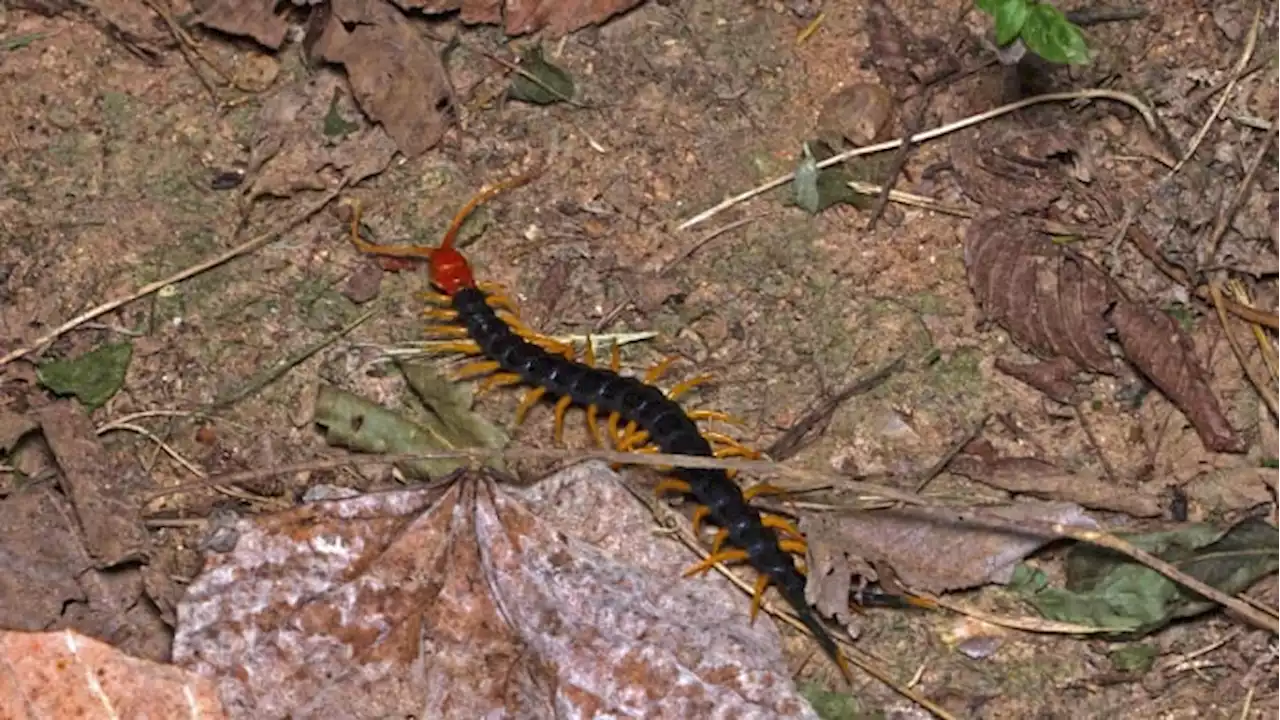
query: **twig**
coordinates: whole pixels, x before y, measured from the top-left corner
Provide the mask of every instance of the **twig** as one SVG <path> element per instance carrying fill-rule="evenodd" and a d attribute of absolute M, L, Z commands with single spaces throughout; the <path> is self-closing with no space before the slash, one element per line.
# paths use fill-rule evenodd
<path fill-rule="evenodd" d="M 1152 111 L 1136 97 L 1128 93 L 1106 89 L 1095 88 L 1069 92 L 1051 93 L 1027 98 L 911 136 L 908 141 L 917 144 L 979 124 L 1017 110 L 1040 103 L 1092 99 L 1109 99 L 1130 105 L 1142 116 L 1144 121 L 1153 132 L 1158 132 L 1158 125 Z M 757 196 L 793 180 L 795 175 L 791 172 L 724 201 L 680 224 L 677 230 L 686 230 L 733 206 Z M 854 157 L 896 149 L 903 144 L 902 138 L 843 152 L 817 163 L 816 168 L 821 169 L 835 165 Z"/>
<path fill-rule="evenodd" d="M 1083 409 L 1083 404 L 1076 404 L 1073 408 L 1078 421 L 1103 468 L 1105 475 L 1112 484 L 1119 486 L 1119 482 L 1114 469 L 1106 455 Z"/>
<path fill-rule="evenodd" d="M 1199 129 L 1193 139 L 1190 146 L 1170 171 L 1158 181 L 1149 187 L 1140 200 L 1128 207 L 1118 225 L 1111 244 L 1113 256 L 1127 232 L 1129 227 L 1140 213 L 1157 193 L 1170 183 L 1177 174 L 1193 157 L 1229 99 L 1231 91 L 1242 75 L 1255 49 L 1257 40 L 1262 8 L 1260 1 L 1256 6 L 1254 16 L 1244 48 L 1231 73 L 1231 80 L 1215 106 L 1210 116 Z"/>
<path fill-rule="evenodd" d="M 593 109 L 594 106 L 576 100 L 565 95 L 517 64 L 489 52 L 469 43 L 456 36 L 451 41 L 442 38 L 429 31 L 424 31 L 424 35 L 436 42 L 447 45 L 451 43 L 480 55 L 529 80 L 559 99 L 573 106 L 583 109 Z"/>
<path fill-rule="evenodd" d="M 893 189 L 888 192 L 890 201 L 905 205 L 963 218 L 973 218 L 981 211 L 981 207 L 974 209 L 944 204 L 930 197 Z M 1110 235 L 1110 231 L 1096 226 L 1075 226 L 1041 218 L 1024 218 L 1048 234 L 1094 237 L 1105 237 Z M 848 187 L 858 194 L 876 196 L 884 191 L 884 187 L 860 181 L 852 180 L 847 182 Z"/>
<path fill-rule="evenodd" d="M 797 421 L 780 437 L 765 450 L 765 455 L 777 461 L 782 461 L 794 455 L 806 444 L 804 440 L 816 432 L 820 434 L 836 409 L 852 397 L 869 391 L 879 385 L 901 369 L 905 356 L 899 355 L 887 364 L 869 374 L 859 378 L 830 397 L 823 400 L 813 409 Z"/>
<path fill-rule="evenodd" d="M 1266 332 L 1256 323 L 1249 324 L 1269 372 L 1273 380 L 1280 380 L 1280 357 Z M 1227 284 L 1227 288 L 1234 296 L 1235 301 L 1245 306 L 1252 307 L 1252 302 L 1243 284 L 1238 279 L 1230 279 Z"/>
<path fill-rule="evenodd" d="M 674 258 L 665 264 L 658 270 L 657 275 L 660 277 L 666 274 L 677 265 L 692 255 L 713 240 L 721 235 L 746 225 L 757 219 L 761 216 L 752 216 L 735 221 L 715 229 L 709 232 L 691 244 Z"/>
<path fill-rule="evenodd" d="M 943 598 L 928 596 L 926 598 L 944 609 L 1002 627 L 1030 632 L 1050 634 L 1078 634 L 1083 635 L 1115 632 L 1113 628 L 1098 627 L 1031 617 L 1009 617 L 993 615 L 977 609 Z"/>
<path fill-rule="evenodd" d="M 1277 120 L 1273 119 L 1265 132 L 1266 136 L 1250 162 L 1230 201 L 1219 215 L 1210 235 L 1207 239 L 1203 256 L 1202 267 L 1213 264 L 1221 241 L 1231 221 L 1242 204 L 1246 193 L 1252 185 L 1263 159 L 1276 142 Z"/>
<path fill-rule="evenodd" d="M 944 471 L 951 462 L 958 455 L 974 440 L 984 431 L 992 416 L 991 414 L 987 414 L 962 438 L 951 446 L 945 454 L 930 468 L 921 476 L 916 485 L 915 492 L 920 494 L 927 487 L 929 483 Z"/>
<path fill-rule="evenodd" d="M 1246 376 L 1270 411 L 1273 417 L 1280 418 L 1275 395 L 1264 379 L 1258 376 L 1256 371 L 1247 359 L 1243 349 L 1229 328 L 1225 311 L 1223 307 L 1223 298 L 1220 289 L 1217 284 L 1210 284 L 1209 290 L 1217 315 L 1229 345 Z"/>
<path fill-rule="evenodd" d="M 252 378 L 243 386 L 215 400 L 210 407 L 216 409 L 225 408 L 264 388 L 324 348 L 346 335 L 378 312 L 374 309 L 365 312 L 332 334 L 286 358 Z"/>
<path fill-rule="evenodd" d="M 916 111 L 905 127 L 906 133 L 892 159 L 888 172 L 884 178 L 883 185 L 873 204 L 866 228 L 867 233 L 873 231 L 886 208 L 895 185 L 902 172 L 913 145 L 911 139 L 919 131 L 932 96 L 933 85 L 929 85 L 917 98 L 917 106 Z"/>
<path fill-rule="evenodd" d="M 0 358 L 0 367 L 26 356 L 83 324 L 168 286 L 188 279 L 263 247 L 312 217 L 335 199 L 348 184 L 350 177 L 344 176 L 337 187 L 325 194 L 323 198 L 304 210 L 300 215 L 265 233 L 249 240 L 215 257 L 192 266 L 161 280 L 148 284 L 128 295 L 98 306 L 64 323 L 41 337 L 31 344 L 12 351 Z"/>

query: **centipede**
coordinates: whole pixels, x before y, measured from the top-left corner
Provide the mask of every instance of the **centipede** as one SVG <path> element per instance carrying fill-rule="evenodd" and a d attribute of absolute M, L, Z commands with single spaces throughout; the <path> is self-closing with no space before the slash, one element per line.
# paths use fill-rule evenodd
<path fill-rule="evenodd" d="M 520 318 L 513 300 L 499 285 L 477 282 L 469 261 L 455 245 L 459 230 L 474 209 L 498 194 L 532 181 L 534 172 L 484 187 L 455 215 L 438 247 L 375 244 L 360 237 L 360 205 L 353 202 L 350 224 L 351 239 L 357 250 L 368 255 L 425 260 L 433 290 L 424 294 L 434 350 L 476 358 L 457 368 L 454 378 L 479 380 L 481 391 L 504 386 L 523 386 L 525 390 L 514 415 L 518 425 L 541 400 L 553 403 L 555 442 L 562 442 L 566 412 L 574 406 L 585 410 L 587 428 L 594 443 L 602 446 L 606 439 L 616 450 L 722 458 L 733 456 L 759 457 L 759 453 L 721 433 L 700 429 L 698 421 L 732 419 L 725 413 L 709 410 L 686 410 L 677 400 L 709 377 L 700 376 L 678 383 L 665 391 L 656 386 L 675 358 L 665 358 L 639 378 L 621 374 L 619 346 L 613 345 L 607 366 L 599 365 L 590 341 L 579 361 L 573 347 L 529 328 Z M 789 519 L 753 507 L 752 499 L 781 491 L 766 482 L 742 489 L 731 470 L 670 467 L 654 488 L 657 496 L 680 495 L 693 500 L 692 527 L 697 537 L 708 523 L 717 528 L 707 557 L 684 571 L 685 578 L 705 574 L 718 564 L 746 564 L 757 572 L 749 613 L 754 623 L 769 585 L 773 585 L 846 680 L 852 682 L 849 661 L 805 597 L 806 577 L 796 562 L 808 551 L 805 538 Z"/>

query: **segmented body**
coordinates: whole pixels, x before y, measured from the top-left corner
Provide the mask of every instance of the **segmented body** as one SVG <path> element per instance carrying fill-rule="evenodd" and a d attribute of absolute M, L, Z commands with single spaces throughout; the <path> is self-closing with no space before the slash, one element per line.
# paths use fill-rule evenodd
<path fill-rule="evenodd" d="M 517 422 L 531 405 L 544 397 L 556 400 L 556 427 L 558 439 L 565 410 L 572 404 L 586 409 L 588 428 L 598 441 L 597 415 L 602 411 L 609 417 L 609 440 L 620 450 L 650 449 L 669 454 L 709 457 L 751 453 L 722 435 L 700 432 L 695 418 L 723 417 L 722 413 L 686 412 L 674 398 L 697 382 L 689 380 L 666 393 L 650 383 L 618 373 L 616 346 L 611 369 L 596 367 L 589 349 L 586 363 L 576 361 L 570 349 L 523 326 L 505 296 L 486 291 L 476 281 L 467 260 L 452 244 L 467 214 L 491 195 L 529 180 L 529 175 L 482 191 L 458 213 L 439 248 L 373 245 L 358 237 L 359 207 L 352 217 L 352 241 L 362 252 L 397 257 L 426 257 L 433 284 L 442 294 L 432 298 L 449 306 L 426 311 L 428 316 L 448 322 L 442 349 L 485 358 L 462 367 L 458 377 L 487 376 L 489 386 L 521 384 L 529 388 L 517 414 Z M 754 619 L 767 586 L 773 583 L 826 654 L 831 657 L 846 678 L 850 678 L 849 665 L 834 640 L 805 599 L 805 579 L 791 556 L 804 553 L 806 545 L 800 533 L 784 518 L 759 512 L 748 502 L 753 495 L 774 491 L 769 485 L 758 485 L 744 492 L 725 469 L 675 468 L 658 486 L 658 492 L 680 492 L 692 497 L 699 505 L 694 514 L 695 530 L 706 520 L 720 527 L 711 555 L 685 573 L 706 572 L 719 562 L 747 562 L 759 573 L 751 606 Z M 645 377 L 652 382 L 666 366 L 660 364 Z M 728 445 L 717 452 L 709 438 Z M 620 432 L 618 423 L 628 423 Z"/>

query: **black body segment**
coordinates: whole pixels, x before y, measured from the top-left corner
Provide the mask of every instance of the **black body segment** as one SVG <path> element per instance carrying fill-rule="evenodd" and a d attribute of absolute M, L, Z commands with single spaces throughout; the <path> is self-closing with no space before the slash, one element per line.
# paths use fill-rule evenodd
<path fill-rule="evenodd" d="M 486 357 L 501 364 L 503 370 L 518 375 L 527 385 L 544 388 L 554 398 L 568 397 L 578 406 L 594 406 L 607 413 L 615 413 L 649 433 L 649 440 L 664 453 L 713 457 L 712 447 L 686 412 L 658 388 L 602 368 L 591 367 L 551 353 L 519 337 L 490 307 L 483 292 L 474 288 L 464 288 L 453 295 L 451 301 L 461 323 Z M 764 525 L 760 512 L 749 505 L 738 485 L 719 469 L 676 468 L 671 474 L 688 483 L 692 498 L 709 509 L 709 519 L 727 532 L 727 543 L 745 552 L 753 569 L 770 579 L 830 657 L 841 658 L 836 644 L 805 599 L 805 576 L 797 569 L 791 556 L 780 547 L 776 531 Z"/>

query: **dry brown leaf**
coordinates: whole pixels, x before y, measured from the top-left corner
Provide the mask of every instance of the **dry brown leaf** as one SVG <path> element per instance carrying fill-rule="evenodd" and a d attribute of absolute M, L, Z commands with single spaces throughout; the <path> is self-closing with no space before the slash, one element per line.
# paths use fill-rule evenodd
<path fill-rule="evenodd" d="M 48 718 L 146 718 L 218 720 L 226 717 L 217 698 L 213 681 L 170 665 L 134 658 L 104 643 L 68 630 L 44 633 L 0 632 L 0 716 L 9 720 L 42 720 Z"/>
<path fill-rule="evenodd" d="M 938 593 L 994 583 L 1008 583 L 1017 563 L 1053 538 L 1030 531 L 1021 532 L 977 518 L 963 509 L 908 508 L 803 517 L 800 526 L 815 557 L 845 557 L 850 563 L 862 559 L 881 567 L 887 565 L 909 588 Z M 1033 520 L 1091 527 L 1098 527 L 1076 504 L 1032 501 L 1000 508 L 983 508 L 983 514 L 1000 516 L 1016 528 L 1019 521 Z M 809 583 L 830 583 L 847 586 L 851 565 L 841 568 L 833 564 L 827 574 L 814 573 Z M 812 594 L 820 597 L 835 596 L 820 590 Z M 835 601 L 849 603 L 847 594 Z M 836 608 L 818 608 L 826 613 Z"/>
<path fill-rule="evenodd" d="M 1008 330 L 1012 338 L 1043 359 L 1066 358 L 1083 370 L 1112 374 L 1118 372 L 1105 336 L 1108 329 L 1105 313 L 1117 295 L 1106 275 L 1086 258 L 1052 245 L 1027 223 L 1013 217 L 992 215 L 972 222 L 966 233 L 964 261 L 973 293 L 987 318 Z M 1038 387 L 1056 399 L 1068 401 L 1061 363 L 1042 371 L 1016 370 L 1020 378 L 1031 382 L 1046 381 Z"/>
<path fill-rule="evenodd" d="M 276 11 L 278 4 L 261 0 L 215 0 L 206 5 L 194 18 L 194 23 L 235 36 L 246 36 L 272 50 L 279 50 L 288 32 L 289 20 L 286 14 Z"/>
<path fill-rule="evenodd" d="M 304 81 L 285 87 L 267 101 L 260 110 L 253 142 L 250 170 L 255 176 L 247 192 L 254 198 L 266 195 L 286 197 L 301 191 L 328 189 L 333 181 L 324 175 L 330 170 L 349 175 L 348 184 L 355 184 L 386 169 L 395 153 L 397 147 L 382 127 L 365 123 L 360 114 L 343 96 L 343 82 L 340 75 L 330 70 L 320 70 Z M 340 113 L 342 119 L 355 125 L 351 132 L 338 139 L 325 136 L 325 121 L 332 112 Z"/>
<path fill-rule="evenodd" d="M 0 502 L 0 628 L 36 630 L 53 626 L 60 618 L 65 605 L 72 602 L 83 602 L 86 597 L 76 578 L 91 569 L 92 562 L 80 547 L 72 514 L 60 497 L 49 489 L 37 486 L 11 495 Z"/>
<path fill-rule="evenodd" d="M 452 89 L 438 49 L 432 46 L 395 7 L 382 0 L 331 0 L 327 23 L 311 49 L 311 56 L 344 66 L 352 90 L 363 111 L 372 119 L 381 124 L 403 154 L 411 158 L 420 155 L 437 144 L 452 120 Z"/>
<path fill-rule="evenodd" d="M 1171 317 L 1164 312 L 1121 300 L 1109 314 L 1127 358 L 1191 421 L 1205 446 L 1217 452 L 1240 453 L 1246 449 L 1244 441 L 1231 426 L 1209 385 L 1209 378 L 1198 358 L 1194 343 Z"/>
<path fill-rule="evenodd" d="M 1070 191 L 1070 165 L 1055 158 L 1076 155 L 1085 140 L 1069 127 L 1060 125 L 1028 128 L 1014 120 L 989 123 L 956 136 L 951 144 L 952 163 L 963 192 L 980 205 L 1016 215 L 1042 210 Z"/>
<path fill-rule="evenodd" d="M 613 16 L 638 6 L 644 0 L 505 0 L 503 8 L 506 35 L 512 36 L 541 31 L 552 37 L 560 37 L 581 28 L 602 22 Z M 481 0 L 475 4 L 487 10 L 494 3 Z M 465 16 L 467 7 L 476 0 L 464 0 L 463 7 Z"/>
<path fill-rule="evenodd" d="M 1124 513 L 1136 517 L 1156 517 L 1164 513 L 1159 499 L 1093 476 L 1064 472 L 1050 463 L 1030 457 L 985 458 L 967 454 L 956 457 L 948 466 L 949 471 L 983 484 L 1016 494 L 1029 495 L 1038 498 L 1076 503 L 1087 508 Z"/>
<path fill-rule="evenodd" d="M 776 629 L 767 620 L 748 625 L 742 597 L 718 580 L 679 580 L 674 570 L 689 560 L 677 543 L 652 535 L 652 520 L 605 465 L 593 463 L 568 470 L 518 494 L 496 483 L 493 476 L 467 473 L 444 487 L 412 489 L 313 504 L 279 514 L 240 521 L 238 545 L 228 554 L 212 555 L 180 606 L 174 662 L 216 678 L 227 710 L 237 717 L 460 717 L 640 716 L 657 718 L 730 717 L 817 717 L 794 690 L 781 655 Z"/>
<path fill-rule="evenodd" d="M 1245 510 L 1272 502 L 1274 498 L 1271 488 L 1275 481 L 1277 473 L 1274 469 L 1257 467 L 1240 467 L 1206 473 L 1196 478 L 1182 487 L 1191 505 L 1191 519 L 1196 520 L 1230 511 Z"/>

